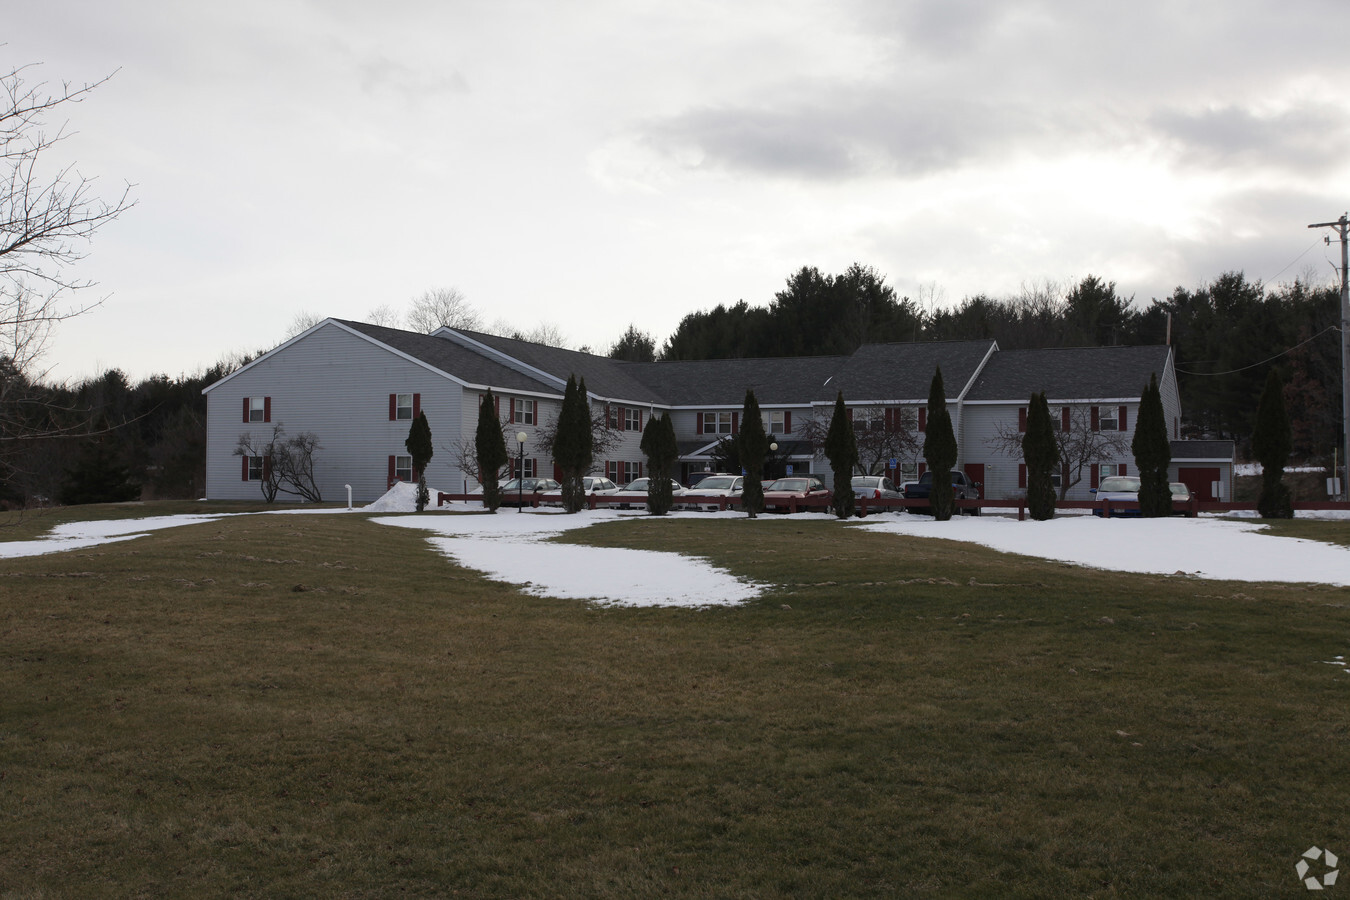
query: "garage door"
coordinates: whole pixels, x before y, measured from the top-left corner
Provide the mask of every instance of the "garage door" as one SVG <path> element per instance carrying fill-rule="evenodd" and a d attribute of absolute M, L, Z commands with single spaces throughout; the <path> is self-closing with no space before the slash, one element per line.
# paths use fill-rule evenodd
<path fill-rule="evenodd" d="M 1205 501 L 1217 499 L 1212 494 L 1212 483 L 1220 479 L 1220 469 L 1216 467 L 1179 467 L 1178 472 L 1179 480 L 1187 485 L 1192 494 L 1200 500 Z"/>

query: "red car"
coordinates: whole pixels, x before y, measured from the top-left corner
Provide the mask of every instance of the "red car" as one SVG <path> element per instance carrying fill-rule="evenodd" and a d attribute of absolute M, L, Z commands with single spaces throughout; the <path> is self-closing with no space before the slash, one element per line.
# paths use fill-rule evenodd
<path fill-rule="evenodd" d="M 771 484 L 764 494 L 764 509 L 785 512 L 791 511 L 791 503 L 795 500 L 799 509 L 804 509 L 803 500 L 811 503 L 810 509 L 822 510 L 826 508 L 832 499 L 832 493 L 818 476 L 791 476 L 779 479 Z"/>

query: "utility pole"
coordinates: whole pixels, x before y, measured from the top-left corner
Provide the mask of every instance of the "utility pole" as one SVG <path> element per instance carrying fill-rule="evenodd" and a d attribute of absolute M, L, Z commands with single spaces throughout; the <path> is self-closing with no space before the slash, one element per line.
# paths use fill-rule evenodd
<path fill-rule="evenodd" d="M 1346 475 L 1341 482 L 1341 499 L 1350 500 L 1350 270 L 1350 221 L 1344 213 L 1337 221 L 1310 225 L 1309 228 L 1333 228 L 1339 233 L 1341 245 L 1341 291 L 1340 295 L 1341 315 L 1340 331 L 1341 335 L 1342 386 L 1342 420 L 1343 440 L 1341 463 L 1346 468 Z M 1325 240 L 1328 245 L 1331 240 L 1329 236 Z M 1333 470 L 1333 477 L 1340 474 Z"/>

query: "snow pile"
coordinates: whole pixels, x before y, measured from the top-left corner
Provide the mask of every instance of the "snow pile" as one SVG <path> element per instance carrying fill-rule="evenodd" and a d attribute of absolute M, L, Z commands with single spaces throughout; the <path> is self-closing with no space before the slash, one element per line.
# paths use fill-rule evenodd
<path fill-rule="evenodd" d="M 416 512 L 417 484 L 405 482 L 399 482 L 377 500 L 363 507 L 360 511 L 367 512 L 391 513 L 398 512 Z M 430 493 L 432 505 L 437 492 L 433 490 Z"/>
<path fill-rule="evenodd" d="M 627 517 L 615 510 L 594 510 L 574 514 L 501 512 L 494 514 L 405 517 L 372 520 L 381 524 L 429 530 L 439 536 L 428 539 L 432 545 L 464 567 L 483 572 L 490 578 L 519 585 L 523 591 L 534 596 L 589 600 L 608 605 L 693 607 L 736 604 L 759 596 L 762 586 L 738 578 L 698 558 L 672 553 L 546 543 L 546 539 L 573 529 Z"/>
<path fill-rule="evenodd" d="M 958 517 L 943 523 L 926 516 L 906 515 L 855 525 L 870 531 L 973 542 L 1003 551 L 1118 571 L 1164 574 L 1187 574 L 1209 579 L 1350 585 L 1350 548 L 1325 543 L 1263 534 L 1265 525 L 1208 518 L 1123 518 L 1067 517 L 1041 522 L 994 516 Z"/>

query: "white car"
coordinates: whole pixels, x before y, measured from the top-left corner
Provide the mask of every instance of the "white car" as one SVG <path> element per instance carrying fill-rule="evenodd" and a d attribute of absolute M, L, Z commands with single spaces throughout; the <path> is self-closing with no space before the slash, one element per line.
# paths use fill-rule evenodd
<path fill-rule="evenodd" d="M 606 496 L 618 493 L 619 488 L 613 481 L 603 476 L 584 476 L 583 481 L 584 493 L 588 496 L 593 495 Z M 541 505 L 556 506 L 562 506 L 562 490 L 560 485 L 557 489 L 541 493 Z"/>
<path fill-rule="evenodd" d="M 645 508 L 648 499 L 650 487 L 652 483 L 649 478 L 644 477 L 636 479 L 613 494 L 614 498 L 623 500 L 617 504 L 620 509 L 637 508 Z M 670 479 L 673 498 L 679 498 L 685 491 L 682 485 L 674 479 Z"/>
<path fill-rule="evenodd" d="M 727 498 L 731 501 L 740 499 L 744 489 L 744 477 L 718 474 L 704 478 L 694 487 L 684 492 L 686 497 L 696 497 L 695 501 L 679 504 L 687 509 L 698 510 L 717 511 L 719 506 L 715 498 Z M 733 502 L 728 502 L 727 507 L 731 506 Z"/>

